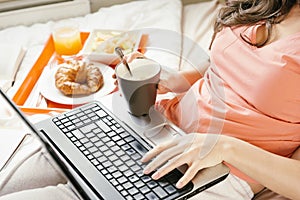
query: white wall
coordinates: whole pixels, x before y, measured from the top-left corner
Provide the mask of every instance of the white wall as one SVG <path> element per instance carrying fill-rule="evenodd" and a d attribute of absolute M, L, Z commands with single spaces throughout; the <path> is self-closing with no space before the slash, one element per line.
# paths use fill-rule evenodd
<path fill-rule="evenodd" d="M 39 22 L 46 22 L 50 20 L 57 20 L 71 17 L 82 16 L 87 14 L 91 12 L 95 12 L 99 10 L 99 8 L 103 7 L 107 7 L 115 4 L 126 3 L 135 0 L 71 0 L 73 1 L 68 1 L 60 3 L 51 4 L 44 6 L 40 6 L 17 10 L 4 12 L 0 12 L 0 30 L 11 26 L 22 25 L 30 25 Z M 182 0 L 183 4 L 187 4 L 192 3 L 203 1 L 210 1 L 208 0 Z M 0 7 L 2 2 L 6 3 L 13 0 L 0 0 Z"/>
<path fill-rule="evenodd" d="M 100 9 L 98 8 L 110 6 L 118 3 L 124 3 L 129 2 L 134 0 L 90 0 L 91 8 L 91 12 L 95 12 Z M 183 4 L 188 4 L 195 3 L 203 1 L 210 1 L 208 0 L 182 0 Z"/>
<path fill-rule="evenodd" d="M 90 4 L 89 0 L 74 0 L 65 2 L 52 4 L 41 6 L 33 7 L 22 9 L 11 11 L 4 12 L 0 12 L 0 29 L 3 29 L 7 27 L 19 25 L 30 25 L 39 22 L 46 22 L 50 20 L 55 20 L 72 17 L 81 16 L 90 13 Z"/>

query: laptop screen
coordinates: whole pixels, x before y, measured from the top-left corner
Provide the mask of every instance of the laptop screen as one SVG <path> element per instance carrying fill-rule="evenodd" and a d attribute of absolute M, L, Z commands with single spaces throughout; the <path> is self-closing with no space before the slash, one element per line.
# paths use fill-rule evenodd
<path fill-rule="evenodd" d="M 80 195 L 85 199 L 89 199 L 88 195 L 84 192 L 79 184 L 72 174 L 68 169 L 63 161 L 59 157 L 56 153 L 40 133 L 28 119 L 22 112 L 6 94 L 0 89 L 0 130 L 6 130 L 14 134 L 18 133 L 15 131 L 21 132 L 25 135 L 26 134 L 31 134 L 37 137 L 41 142 L 45 150 L 47 150 L 53 159 L 53 163 L 57 164 L 63 172 L 67 178 Z"/>
<path fill-rule="evenodd" d="M 32 132 L 32 131 L 28 126 L 21 118 L 9 102 L 1 92 L 0 101 L 0 106 L 1 104 L 0 111 L 0 127 L 1 129 L 14 130 L 22 130 L 25 132 Z"/>

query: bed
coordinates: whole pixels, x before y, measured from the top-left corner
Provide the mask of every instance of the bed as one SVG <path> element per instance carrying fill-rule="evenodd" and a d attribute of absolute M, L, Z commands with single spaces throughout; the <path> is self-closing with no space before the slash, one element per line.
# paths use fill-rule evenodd
<path fill-rule="evenodd" d="M 147 47 L 145 52 L 146 56 L 159 62 L 176 70 L 181 70 L 186 67 L 197 67 L 201 73 L 204 73 L 207 67 L 209 51 L 208 49 L 212 34 L 213 19 L 216 15 L 218 9 L 222 6 L 222 2 L 218 0 L 206 1 L 187 1 L 183 4 L 180 0 L 149 0 L 147 1 L 133 1 L 100 8 L 92 13 L 83 16 L 70 18 L 63 20 L 76 22 L 82 32 L 89 32 L 95 29 L 126 30 L 132 30 L 141 29 L 146 30 L 150 35 L 154 35 L 150 40 L 151 45 Z M 36 23 L 30 26 L 17 26 L 4 29 L 0 31 L 0 44 L 12 41 L 22 46 L 26 49 L 26 53 L 17 73 L 14 85 L 7 90 L 8 95 L 13 98 L 22 84 L 28 73 L 39 57 L 51 33 L 52 27 L 59 22 L 54 21 L 50 21 L 46 23 Z M 39 90 L 33 89 L 25 103 L 21 105 L 22 107 L 35 108 L 39 95 Z M 40 109 L 47 108 L 47 104 L 40 104 Z M 24 152 L 26 153 L 26 147 Z"/>

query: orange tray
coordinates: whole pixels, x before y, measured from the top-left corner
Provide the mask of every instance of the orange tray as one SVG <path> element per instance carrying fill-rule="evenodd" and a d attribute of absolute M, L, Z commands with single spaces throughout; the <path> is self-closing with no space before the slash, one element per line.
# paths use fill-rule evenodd
<path fill-rule="evenodd" d="M 69 110 L 70 109 L 66 109 L 52 108 L 32 108 L 20 106 L 18 106 L 22 112 L 24 112 L 26 115 L 31 116 L 29 115 L 40 114 L 50 114 L 51 112 L 62 113 Z"/>
<path fill-rule="evenodd" d="M 49 61 L 53 56 L 55 52 L 54 44 L 53 40 L 52 35 L 50 35 L 39 57 L 27 75 L 25 79 L 20 87 L 17 91 L 13 98 L 13 101 L 20 107 L 22 107 L 26 101 L 35 85 L 39 79 L 41 74 L 42 74 L 43 70 L 47 65 Z M 52 108 L 65 109 L 71 109 L 80 105 L 66 105 L 57 103 L 46 99 L 47 103 L 47 107 L 50 109 L 31 108 L 27 108 L 36 113 L 41 112 L 39 113 L 50 112 Z M 143 53 L 145 52 L 145 48 L 148 40 L 148 35 L 142 35 L 139 46 L 138 51 L 142 52 Z M 81 39 L 83 44 L 84 44 L 88 37 L 90 33 L 88 32 L 81 32 Z M 113 67 L 115 66 L 110 66 Z M 23 110 L 25 109 L 24 107 Z"/>

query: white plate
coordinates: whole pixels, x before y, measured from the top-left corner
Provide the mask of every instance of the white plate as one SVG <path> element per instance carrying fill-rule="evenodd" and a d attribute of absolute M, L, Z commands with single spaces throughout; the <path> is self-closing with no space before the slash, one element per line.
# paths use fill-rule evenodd
<path fill-rule="evenodd" d="M 114 47 L 119 46 L 122 48 L 125 55 L 133 51 L 138 50 L 142 34 L 138 31 L 132 31 L 110 30 L 102 30 L 96 29 L 91 32 L 82 49 L 80 54 L 84 55 L 86 57 L 90 60 L 100 62 L 108 65 L 115 64 L 119 61 L 119 57 L 114 52 Z M 99 43 L 99 38 L 101 40 Z"/>
<path fill-rule="evenodd" d="M 114 80 L 112 77 L 113 73 L 114 75 L 114 70 L 110 67 L 104 64 L 93 62 L 94 65 L 98 67 L 101 71 L 104 79 L 104 83 L 100 90 L 94 93 L 89 95 L 79 96 L 67 96 L 65 95 L 56 88 L 55 83 L 55 74 L 57 70 L 57 67 L 54 68 L 50 70 L 49 68 L 45 68 L 41 76 L 41 78 L 39 84 L 40 91 L 43 96 L 47 99 L 54 102 L 67 105 L 73 105 L 84 104 L 90 102 L 94 100 L 98 100 L 99 98 L 104 96 L 112 92 L 115 88 Z"/>

